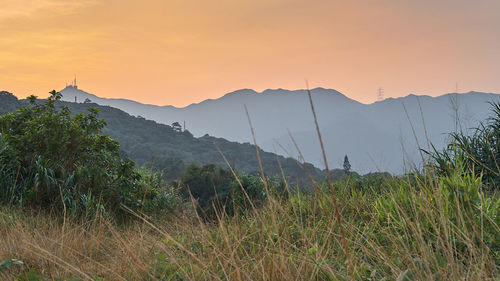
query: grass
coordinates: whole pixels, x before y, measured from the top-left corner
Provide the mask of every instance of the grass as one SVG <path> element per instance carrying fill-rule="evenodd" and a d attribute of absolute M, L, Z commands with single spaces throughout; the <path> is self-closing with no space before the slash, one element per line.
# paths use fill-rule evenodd
<path fill-rule="evenodd" d="M 367 182 L 360 187 L 347 182 L 336 184 L 335 189 L 353 269 L 353 276 L 348 269 L 347 258 L 344 252 L 331 194 L 328 186 L 323 186 L 318 195 L 292 194 L 287 198 L 271 198 L 263 208 L 229 217 L 220 214 L 216 223 L 200 220 L 188 205 L 183 207 L 184 212 L 169 214 L 153 221 L 141 217 L 126 225 L 117 225 L 103 217 L 87 222 L 39 213 L 3 208 L 0 212 L 0 260 L 17 259 L 25 263 L 13 265 L 0 273 L 2 280 L 15 280 L 34 271 L 48 280 L 182 280 L 349 280 L 353 278 L 357 280 L 499 280 L 500 258 L 499 197 L 497 193 L 484 194 L 480 178 L 457 173 L 446 177 L 390 178 L 376 184 Z"/>

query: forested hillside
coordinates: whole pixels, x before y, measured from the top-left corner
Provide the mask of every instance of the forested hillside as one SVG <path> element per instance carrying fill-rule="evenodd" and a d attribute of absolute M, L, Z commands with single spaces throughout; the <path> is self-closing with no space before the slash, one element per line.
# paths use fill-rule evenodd
<path fill-rule="evenodd" d="M 152 166 L 162 171 L 167 179 L 176 179 L 185 169 L 189 163 L 196 163 L 200 164 L 213 163 L 227 169 L 227 165 L 217 148 L 223 153 L 227 160 L 236 171 L 250 174 L 259 172 L 259 167 L 255 147 L 250 143 L 243 144 L 228 141 L 222 138 L 217 138 L 206 135 L 197 139 L 188 131 L 179 131 L 167 125 L 159 124 L 154 121 L 132 116 L 119 109 L 106 106 L 102 106 L 92 103 L 75 103 L 59 101 L 56 106 L 68 106 L 73 114 L 85 112 L 94 107 L 100 108 L 98 117 L 104 119 L 108 124 L 102 132 L 109 135 L 120 143 L 121 150 L 139 165 Z M 280 164 L 290 183 L 309 182 L 309 178 L 306 170 L 310 172 L 313 177 L 318 180 L 322 180 L 322 171 L 309 164 L 305 170 L 303 165 L 291 158 L 287 158 L 260 150 L 260 156 L 262 160 L 264 170 L 267 176 L 281 176 Z M 9 93 L 3 91 L 0 95 L 0 114 L 12 111 L 23 105 L 29 104 L 26 100 L 19 100 Z M 334 174 L 343 175 L 343 171 L 339 170 Z"/>

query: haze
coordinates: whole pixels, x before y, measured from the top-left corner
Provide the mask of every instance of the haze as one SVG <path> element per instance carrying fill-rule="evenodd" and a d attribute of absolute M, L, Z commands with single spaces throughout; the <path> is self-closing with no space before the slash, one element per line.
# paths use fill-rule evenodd
<path fill-rule="evenodd" d="M 80 86 L 100 96 L 131 99 L 145 103 L 182 106 L 220 96 L 235 89 L 250 88 L 260 91 L 267 88 L 304 88 L 306 78 L 311 85 L 336 89 L 361 102 L 368 103 L 375 101 L 377 88 L 384 87 L 386 97 L 404 96 L 410 93 L 436 95 L 456 90 L 470 91 L 500 92 L 500 16 L 500 1 L 492 0 L 475 1 L 455 0 L 432 1 L 422 0 L 307 1 L 303 0 L 205 1 L 178 0 L 157 1 L 104 0 L 0 0 L 0 86 L 20 97 L 34 94 L 43 97 L 51 89 L 61 90 L 77 74 Z"/>

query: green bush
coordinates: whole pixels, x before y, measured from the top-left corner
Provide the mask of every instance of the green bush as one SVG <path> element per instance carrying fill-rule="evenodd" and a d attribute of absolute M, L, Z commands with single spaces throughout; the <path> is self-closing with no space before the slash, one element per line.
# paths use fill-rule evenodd
<path fill-rule="evenodd" d="M 209 164 L 201 166 L 193 163 L 189 165 L 185 172 L 179 178 L 181 189 L 181 193 L 185 198 L 189 199 L 190 196 L 197 200 L 199 209 L 201 213 L 209 217 L 214 217 L 216 210 L 221 211 L 230 201 L 231 185 L 233 180 L 233 176 L 230 172 L 219 167 L 213 164 Z"/>
<path fill-rule="evenodd" d="M 139 174 L 141 179 L 139 183 L 133 198 L 139 198 L 141 206 L 140 211 L 150 215 L 162 211 L 171 211 L 181 206 L 182 200 L 178 193 L 176 188 L 165 180 L 165 176 L 161 173 L 152 171 L 151 169 L 141 168 L 136 170 Z"/>
<path fill-rule="evenodd" d="M 231 185 L 232 193 L 232 198 L 234 209 L 243 212 L 246 210 L 259 205 L 266 200 L 266 193 L 263 180 L 260 176 L 255 176 L 243 174 L 244 175 L 239 176 L 239 182 L 235 180 Z"/>
<path fill-rule="evenodd" d="M 146 195 L 147 187 L 139 172 L 135 169 L 133 161 L 120 155 L 119 143 L 107 136 L 100 133 L 106 123 L 97 118 L 97 109 L 90 109 L 86 115 L 82 113 L 72 116 L 67 106 L 58 110 L 55 104 L 62 96 L 53 90 L 50 97 L 44 102 L 38 102 L 34 96 L 29 97 L 30 104 L 22 107 L 15 112 L 0 116 L 0 201 L 6 204 L 15 204 L 59 211 L 65 210 L 75 214 L 94 214 L 100 212 L 111 213 L 123 215 L 123 205 L 134 210 L 141 210 L 145 206 L 143 199 L 156 200 L 153 195 L 164 196 L 157 188 L 150 188 Z"/>
<path fill-rule="evenodd" d="M 181 189 L 181 193 L 187 200 L 191 196 L 197 201 L 198 207 L 198 211 L 206 218 L 212 219 L 222 212 L 226 215 L 233 215 L 236 213 L 243 213 L 255 207 L 261 206 L 267 199 L 266 189 L 262 177 L 258 175 L 236 174 L 237 178 L 229 171 L 221 168 L 213 164 L 208 164 L 201 166 L 192 163 L 180 177 L 179 182 Z M 275 198 L 279 199 L 288 196 L 285 187 L 285 181 L 271 178 L 266 178 L 269 193 Z"/>

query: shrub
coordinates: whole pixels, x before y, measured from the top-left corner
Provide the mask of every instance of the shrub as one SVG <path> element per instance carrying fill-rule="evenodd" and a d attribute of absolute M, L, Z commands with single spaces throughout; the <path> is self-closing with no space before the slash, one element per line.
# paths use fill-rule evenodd
<path fill-rule="evenodd" d="M 141 203 L 140 211 L 150 215 L 162 211 L 171 211 L 177 208 L 181 205 L 182 201 L 181 197 L 180 197 L 176 188 L 165 180 L 165 176 L 161 173 L 145 168 L 136 169 L 139 174 L 141 181 L 140 181 L 133 197 L 139 199 Z"/>
<path fill-rule="evenodd" d="M 233 176 L 230 172 L 219 167 L 213 164 L 207 164 L 203 166 L 199 166 L 193 163 L 189 165 L 185 172 L 180 177 L 181 194 L 186 198 L 192 197 L 198 201 L 199 210 L 207 216 L 211 216 L 215 215 L 213 205 L 214 203 L 217 209 L 227 206 L 230 201 L 231 185 L 233 180 Z"/>
<path fill-rule="evenodd" d="M 244 174 L 239 177 L 240 182 L 234 180 L 231 186 L 232 192 L 233 204 L 234 208 L 243 213 L 246 210 L 259 205 L 266 200 L 266 193 L 263 181 L 261 177 L 257 176 L 247 175 Z"/>
<path fill-rule="evenodd" d="M 217 215 L 233 215 L 237 213 L 243 213 L 255 207 L 260 207 L 268 198 L 263 179 L 258 175 L 236 174 L 237 178 L 230 171 L 220 168 L 213 164 L 208 164 L 201 166 L 194 164 L 189 165 L 185 172 L 181 175 L 179 184 L 181 188 L 181 192 L 186 200 L 191 196 L 198 202 L 198 210 L 206 219 L 215 219 Z M 283 180 L 279 180 L 272 178 L 266 178 L 269 194 L 276 199 L 282 199 L 289 195 L 285 188 L 286 184 Z"/>

